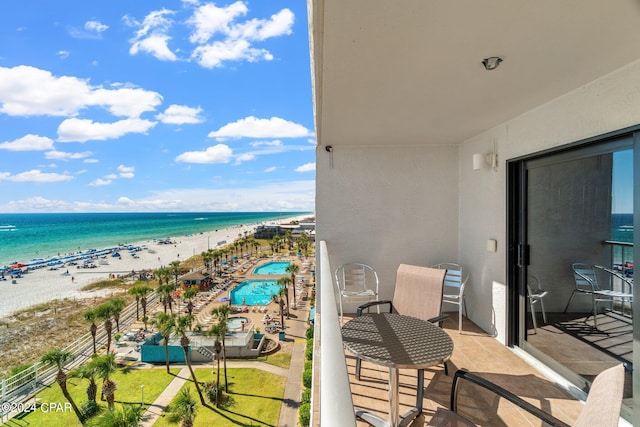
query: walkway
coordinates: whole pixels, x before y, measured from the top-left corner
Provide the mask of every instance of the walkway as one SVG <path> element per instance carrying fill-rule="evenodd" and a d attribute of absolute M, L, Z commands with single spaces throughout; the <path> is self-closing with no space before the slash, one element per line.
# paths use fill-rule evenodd
<path fill-rule="evenodd" d="M 184 366 L 172 381 L 146 411 L 143 416 L 141 426 L 144 427 L 151 427 L 160 416 L 164 410 L 170 403 L 185 383 L 190 377 L 190 373 L 188 367 Z"/>

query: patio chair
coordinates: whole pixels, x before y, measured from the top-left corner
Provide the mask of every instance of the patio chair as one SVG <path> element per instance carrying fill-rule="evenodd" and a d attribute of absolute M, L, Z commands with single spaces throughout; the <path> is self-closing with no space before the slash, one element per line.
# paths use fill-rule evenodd
<path fill-rule="evenodd" d="M 378 300 L 379 290 L 379 282 L 377 274 L 375 270 L 372 266 L 362 263 L 348 263 L 339 266 L 335 272 L 335 278 L 339 293 L 340 320 L 343 321 L 343 300 L 347 301 L 364 302 Z"/>
<path fill-rule="evenodd" d="M 527 286 L 528 298 L 530 306 L 530 311 L 531 311 L 534 329 L 534 332 L 537 333 L 537 319 L 536 312 L 534 306 L 535 304 L 539 303 L 540 305 L 544 323 L 546 324 L 546 314 L 544 306 L 543 299 L 547 294 L 548 296 L 548 291 L 544 290 L 540 288 L 540 283 L 538 278 L 532 275 L 527 275 Z"/>
<path fill-rule="evenodd" d="M 468 280 L 468 275 L 463 279 L 463 272 L 462 268 L 459 264 L 451 263 L 441 263 L 433 266 L 433 268 L 448 270 L 445 276 L 444 284 L 443 303 L 453 304 L 458 306 L 458 331 L 460 334 L 462 327 L 463 311 L 464 309 L 464 315 L 468 317 L 467 314 L 464 298 L 464 294 L 465 286 Z"/>
<path fill-rule="evenodd" d="M 582 410 L 574 424 L 575 427 L 614 427 L 619 425 L 620 412 L 622 403 L 624 386 L 624 368 L 622 363 L 600 372 L 595 379 L 592 384 L 584 406 Z M 461 380 L 467 381 L 490 391 L 501 397 L 506 399 L 541 420 L 547 425 L 554 426 L 568 427 L 569 425 L 507 390 L 479 376 L 464 370 L 458 370 L 454 376 L 451 392 L 450 409 L 438 408 L 430 421 L 425 425 L 430 426 L 476 426 L 473 422 L 457 413 L 458 407 L 457 399 Z"/>
<path fill-rule="evenodd" d="M 566 313 L 572 301 L 577 294 L 583 294 L 590 295 L 592 300 L 592 314 L 594 318 L 594 327 L 597 328 L 597 307 L 598 303 L 605 302 L 611 303 L 616 300 L 621 300 L 624 305 L 625 300 L 631 302 L 634 294 L 621 291 L 617 291 L 608 289 L 602 289 L 599 285 L 597 276 L 593 266 L 585 263 L 573 263 L 572 267 L 574 274 L 575 284 L 576 288 L 574 289 L 570 298 L 563 312 Z M 590 317 L 590 314 L 585 321 Z"/>
<path fill-rule="evenodd" d="M 362 305 L 357 309 L 356 316 L 361 316 L 364 309 L 368 310 L 372 307 L 385 304 L 389 304 L 389 312 L 419 318 L 441 326 L 444 319 L 449 318 L 441 313 L 443 289 L 446 271 L 441 269 L 437 269 L 412 265 L 400 264 L 396 276 L 396 284 L 392 300 L 373 301 Z M 422 409 L 422 400 L 424 389 L 424 369 L 418 369 L 417 387 L 418 393 L 416 407 Z M 360 380 L 361 360 L 356 358 L 356 378 Z M 444 366 L 445 374 L 448 375 L 448 369 L 445 361 Z"/>

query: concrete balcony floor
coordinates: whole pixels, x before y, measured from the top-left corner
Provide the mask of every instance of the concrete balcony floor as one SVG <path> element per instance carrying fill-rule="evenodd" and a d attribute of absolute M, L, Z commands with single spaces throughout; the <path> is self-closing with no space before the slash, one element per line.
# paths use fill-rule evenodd
<path fill-rule="evenodd" d="M 470 321 L 464 319 L 462 333 L 458 333 L 456 313 L 452 313 L 443 326 L 454 341 L 454 352 L 448 364 L 449 376 L 445 375 L 443 367 L 439 366 L 425 371 L 425 395 L 422 414 L 410 426 L 424 426 L 438 407 L 448 408 L 453 375 L 457 369 L 467 369 L 505 388 L 567 423 L 572 424 L 582 409 L 583 403 L 575 399 L 552 381 L 546 378 L 526 362 Z M 537 426 L 543 423 L 507 401 L 467 383 L 460 390 L 458 401 L 458 412 L 478 424 L 488 426 Z M 361 380 L 355 378 L 355 357 L 345 350 L 354 407 L 365 409 L 386 419 L 388 415 L 388 369 L 363 361 Z M 400 370 L 400 414 L 404 413 L 414 406 L 416 397 L 416 370 Z M 358 420 L 359 427 L 369 425 Z M 350 319 L 345 316 L 344 322 Z"/>

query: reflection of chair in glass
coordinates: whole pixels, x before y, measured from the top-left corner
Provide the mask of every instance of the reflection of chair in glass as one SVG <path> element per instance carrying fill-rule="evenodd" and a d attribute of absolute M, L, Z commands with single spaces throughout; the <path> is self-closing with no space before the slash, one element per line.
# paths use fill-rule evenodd
<path fill-rule="evenodd" d="M 544 323 L 546 324 L 546 314 L 543 299 L 549 292 L 540 288 L 539 280 L 535 277 L 530 274 L 527 278 L 527 282 L 528 298 L 533 321 L 534 331 L 538 332 L 537 331 L 537 325 L 536 312 L 534 308 L 534 305 L 539 302 L 543 318 Z"/>
<path fill-rule="evenodd" d="M 443 263 L 432 266 L 434 268 L 447 270 L 445 277 L 444 285 L 443 302 L 446 303 L 458 305 L 459 318 L 458 323 L 458 331 L 461 332 L 462 326 L 462 314 L 464 309 L 465 316 L 467 316 L 466 307 L 464 299 L 464 291 L 466 283 L 468 279 L 468 275 L 463 279 L 463 273 L 462 268 L 459 264 L 451 263 Z"/>
<path fill-rule="evenodd" d="M 335 272 L 335 278 L 339 293 L 340 320 L 342 321 L 343 315 L 343 299 L 346 301 L 365 302 L 373 300 L 377 301 L 379 292 L 379 283 L 377 274 L 374 268 L 369 265 L 361 263 L 348 263 L 339 266 Z"/>
<path fill-rule="evenodd" d="M 601 302 L 612 302 L 616 300 L 620 300 L 624 307 L 624 302 L 632 300 L 633 294 L 626 292 L 607 289 L 602 289 L 599 285 L 597 276 L 593 266 L 585 263 L 573 263 L 572 268 L 574 273 L 575 285 L 576 286 L 565 308 L 564 312 L 566 313 L 575 295 L 579 293 L 590 295 L 592 300 L 592 313 L 594 317 L 594 325 L 597 329 L 597 305 Z M 588 315 L 584 322 L 590 317 Z"/>
<path fill-rule="evenodd" d="M 448 317 L 441 314 L 443 288 L 445 271 L 432 268 L 412 265 L 400 264 L 396 277 L 396 284 L 392 300 L 387 300 L 371 302 L 361 305 L 357 310 L 356 316 L 362 315 L 363 310 L 388 303 L 390 312 L 417 318 L 441 325 L 443 320 Z M 417 388 L 418 392 L 416 404 L 417 408 L 421 409 L 424 389 L 424 369 L 418 369 Z M 361 361 L 358 357 L 356 361 L 356 377 L 360 380 Z M 449 373 L 445 362 L 445 375 Z"/>
<path fill-rule="evenodd" d="M 620 364 L 603 371 L 597 375 L 591 386 L 586 402 L 574 425 L 580 427 L 603 426 L 618 426 L 624 390 L 624 366 Z M 432 419 L 425 425 L 430 426 L 475 426 L 476 424 L 458 414 L 457 398 L 461 384 L 464 380 L 493 392 L 497 396 L 508 400 L 543 421 L 545 425 L 564 426 L 569 425 L 518 396 L 495 384 L 479 376 L 463 370 L 457 370 L 452 384 L 450 410 L 438 408 Z M 485 395 L 473 389 L 473 395 Z M 467 392 L 464 396 L 469 396 L 473 397 Z"/>

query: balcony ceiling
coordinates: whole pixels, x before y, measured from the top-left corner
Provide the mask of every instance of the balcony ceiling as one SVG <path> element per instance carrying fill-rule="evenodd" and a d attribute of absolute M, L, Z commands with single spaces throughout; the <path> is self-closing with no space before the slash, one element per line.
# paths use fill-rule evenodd
<path fill-rule="evenodd" d="M 330 145 L 456 144 L 562 95 L 640 58 L 640 0 L 481 0 L 403 0 L 398 2 L 383 0 L 309 0 L 317 135 L 319 144 Z M 486 71 L 481 63 L 482 58 L 498 55 L 505 60 L 495 71 Z"/>

